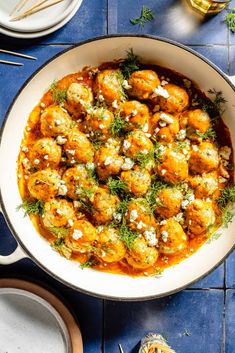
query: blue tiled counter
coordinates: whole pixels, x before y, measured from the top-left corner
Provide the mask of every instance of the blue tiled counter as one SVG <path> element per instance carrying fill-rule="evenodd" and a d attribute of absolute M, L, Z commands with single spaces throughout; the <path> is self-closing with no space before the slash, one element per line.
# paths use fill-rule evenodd
<path fill-rule="evenodd" d="M 235 353 L 235 252 L 228 257 L 227 261 L 205 278 L 188 289 L 167 298 L 146 302 L 132 303 L 113 302 L 89 297 L 74 291 L 55 281 L 29 260 L 23 260 L 15 264 L 4 267 L 0 265 L 0 276 L 15 276 L 35 281 L 55 290 L 68 302 L 80 322 L 84 343 L 85 353 L 96 353 L 100 352 L 111 353 L 118 352 L 118 343 L 121 343 L 126 353 L 137 353 L 139 341 L 146 332 L 153 331 L 158 331 L 167 337 L 170 343 L 178 353 Z M 183 9 L 180 0 L 84 0 L 80 9 L 74 18 L 63 28 L 49 36 L 32 41 L 18 40 L 0 35 L 0 47 L 17 50 L 37 57 L 37 61 L 24 61 L 24 67 L 18 67 L 0 66 L 0 117 L 2 122 L 9 105 L 20 87 L 29 76 L 42 64 L 54 55 L 73 44 L 86 39 L 101 35 L 117 33 L 146 33 L 166 37 L 187 45 L 205 56 L 221 68 L 227 75 L 235 75 L 235 36 L 230 33 L 223 21 L 225 16 L 224 12 L 203 22 L 199 21 Z M 7 227 L 3 217 L 0 217 L 0 254 L 8 254 L 15 248 L 16 243 Z M 155 12 L 157 18 L 142 29 L 131 25 L 128 19 L 138 16 L 142 5 L 149 7 Z M 235 6 L 235 0 L 231 0 L 231 7 Z M 1 54 L 1 58 L 8 59 L 7 55 Z"/>

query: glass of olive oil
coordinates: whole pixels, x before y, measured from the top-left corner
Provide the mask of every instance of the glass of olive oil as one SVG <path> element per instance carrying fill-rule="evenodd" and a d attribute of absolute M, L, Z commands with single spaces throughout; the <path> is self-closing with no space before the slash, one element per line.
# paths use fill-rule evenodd
<path fill-rule="evenodd" d="M 211 15 L 216 14 L 220 12 L 228 5 L 231 0 L 188 0 L 191 5 L 194 9 L 198 11 L 202 14 L 207 15 Z"/>

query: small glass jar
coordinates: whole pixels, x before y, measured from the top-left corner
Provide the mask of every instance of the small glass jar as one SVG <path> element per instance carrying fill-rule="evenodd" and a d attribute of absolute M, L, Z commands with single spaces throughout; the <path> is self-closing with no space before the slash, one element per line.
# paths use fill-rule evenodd
<path fill-rule="evenodd" d="M 204 15 L 211 15 L 216 14 L 220 12 L 228 5 L 231 0 L 188 0 L 192 7 L 199 12 Z"/>

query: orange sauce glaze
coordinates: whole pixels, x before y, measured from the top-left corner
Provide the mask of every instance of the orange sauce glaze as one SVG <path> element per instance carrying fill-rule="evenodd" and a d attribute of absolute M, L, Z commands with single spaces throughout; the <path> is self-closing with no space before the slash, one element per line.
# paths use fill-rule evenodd
<path fill-rule="evenodd" d="M 148 276 L 162 271 L 166 268 L 179 263 L 184 259 L 188 257 L 198 250 L 208 239 L 208 234 L 202 234 L 189 239 L 187 248 L 173 255 L 168 255 L 160 254 L 155 265 L 147 269 L 141 270 L 137 270 L 133 268 L 124 260 L 114 263 L 105 263 L 101 261 L 92 268 L 99 270 L 119 274 L 127 274 L 131 276 Z M 29 117 L 22 144 L 30 149 L 34 142 L 40 138 L 44 137 L 40 130 L 40 115 L 41 109 L 40 104 L 43 103 L 46 107 L 53 104 L 53 100 L 50 88 L 43 96 L 38 105 L 34 108 Z M 58 89 L 67 89 L 71 83 L 77 82 L 79 83 L 83 82 L 92 88 L 94 81 L 92 77 L 88 74 L 89 68 L 85 68 L 77 73 L 69 74 L 57 82 Z M 144 66 L 143 64 L 142 69 L 152 69 L 156 71 L 159 77 L 169 77 L 172 82 L 185 88 L 182 82 L 185 77 L 180 74 L 168 69 L 155 65 Z M 30 196 L 27 187 L 27 175 L 24 175 L 24 169 L 22 166 L 22 161 L 27 155 L 21 150 L 19 154 L 18 163 L 18 180 L 19 188 L 22 199 L 25 199 Z M 214 129 L 219 132 L 217 141 L 219 145 L 226 145 L 232 148 L 231 140 L 229 131 L 221 119 Z M 42 224 L 39 216 L 31 215 L 30 217 L 37 231 L 51 243 L 57 238 L 44 228 Z M 196 93 L 199 96 L 206 102 L 208 99 L 204 93 L 199 90 L 195 83 L 192 83 L 190 98 Z M 86 254 L 80 254 L 76 253 L 71 255 L 71 259 L 80 262 L 84 262 L 88 258 Z M 115 68 L 119 66 L 118 61 L 114 63 L 106 63 L 101 65 L 98 69 Z M 216 222 L 214 230 L 220 226 L 221 222 L 221 215 L 219 209 L 215 209 L 216 215 Z M 233 170 L 229 170 L 231 182 L 233 179 Z M 62 174 L 65 168 L 60 168 L 58 173 Z M 230 162 L 233 166 L 233 153 Z M 81 123 L 77 123 L 78 130 Z M 220 184 L 221 189 L 224 186 Z M 66 101 L 64 106 L 66 109 Z"/>

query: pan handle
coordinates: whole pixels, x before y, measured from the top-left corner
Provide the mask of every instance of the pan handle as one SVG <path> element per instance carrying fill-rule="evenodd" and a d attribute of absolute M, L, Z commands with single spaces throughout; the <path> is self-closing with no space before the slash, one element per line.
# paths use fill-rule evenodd
<path fill-rule="evenodd" d="M 27 256 L 19 245 L 18 243 L 16 248 L 11 254 L 3 256 L 4 255 L 0 255 L 0 265 L 6 265 L 14 263 L 22 259 L 27 257 Z M 0 205 L 0 213 L 2 213 L 4 215 L 2 211 L 1 204 Z"/>

